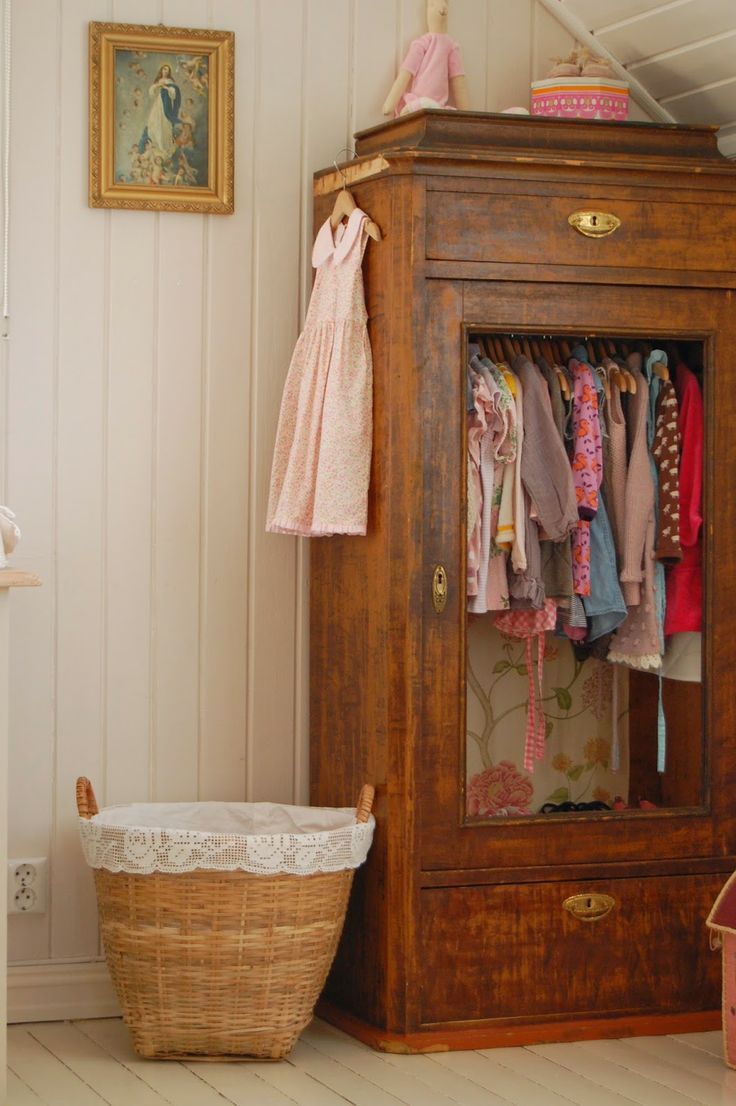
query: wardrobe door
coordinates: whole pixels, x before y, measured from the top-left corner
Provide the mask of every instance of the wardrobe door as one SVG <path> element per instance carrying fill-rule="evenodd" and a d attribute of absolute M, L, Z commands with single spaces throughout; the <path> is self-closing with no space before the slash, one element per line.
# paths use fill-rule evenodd
<path fill-rule="evenodd" d="M 736 344 L 736 319 L 729 291 L 621 286 L 430 280 L 427 284 L 427 326 L 420 401 L 423 424 L 423 713 L 417 789 L 421 812 L 422 868 L 427 872 L 480 870 L 525 869 L 529 879 L 549 878 L 549 868 L 604 863 L 629 866 L 632 873 L 727 870 L 736 850 L 736 813 L 732 799 L 736 778 L 736 652 L 727 613 L 736 605 L 736 492 L 733 486 L 736 451 L 729 428 L 736 418 L 736 399 L 727 363 Z M 703 679 L 700 701 L 690 696 L 674 721 L 682 733 L 672 746 L 670 774 L 677 771 L 682 784 L 672 789 L 669 805 L 635 810 L 480 817 L 467 798 L 468 681 L 478 678 L 467 666 L 468 627 L 466 591 L 466 368 L 468 335 L 480 333 L 606 336 L 694 342 L 702 353 L 705 417 Z M 627 721 L 632 727 L 631 775 L 637 775 L 636 757 L 656 747 L 656 713 L 640 683 L 623 669 L 630 700 Z M 566 688 L 545 686 L 549 716 L 573 717 Z M 522 748 L 525 722 L 523 710 L 504 720 L 504 728 L 515 727 Z M 604 744 L 582 734 L 589 762 L 603 753 Z M 497 667 L 511 662 L 526 679 L 523 650 L 514 650 Z M 495 672 L 480 673 L 487 686 Z"/>

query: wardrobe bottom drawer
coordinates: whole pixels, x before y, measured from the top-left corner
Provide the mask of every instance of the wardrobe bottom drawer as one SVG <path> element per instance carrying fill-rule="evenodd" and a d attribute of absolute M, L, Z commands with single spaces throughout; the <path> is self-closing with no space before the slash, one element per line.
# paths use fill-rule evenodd
<path fill-rule="evenodd" d="M 626 1013 L 680 1012 L 713 1009 L 720 1006 L 720 956 L 710 950 L 705 918 L 726 876 L 718 874 L 564 883 L 436 888 L 422 890 L 420 936 L 421 1024 L 493 1019 L 535 1019 L 544 1017 Z M 592 921 L 571 914 L 562 904 L 576 894 L 586 896 L 577 903 L 584 912 L 604 908 L 595 896 L 606 895 L 615 901 L 609 914 Z"/>

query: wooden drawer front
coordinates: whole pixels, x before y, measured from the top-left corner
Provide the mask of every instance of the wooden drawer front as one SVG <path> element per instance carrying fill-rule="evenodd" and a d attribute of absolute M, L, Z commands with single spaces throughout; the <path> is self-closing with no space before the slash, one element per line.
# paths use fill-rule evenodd
<path fill-rule="evenodd" d="M 422 891 L 420 950 L 422 1024 L 492 1019 L 527 1019 L 543 1017 L 628 1013 L 680 1012 L 713 1009 L 720 1005 L 720 956 L 710 951 L 705 919 L 725 876 L 713 874 L 586 882 L 440 888 Z M 600 921 L 582 921 L 572 916 L 561 904 L 571 895 L 601 893 L 614 897 L 616 906 Z"/>
<path fill-rule="evenodd" d="M 736 205 L 704 205 L 689 203 L 590 199 L 567 197 L 429 191 L 427 198 L 426 258 L 438 260 L 619 267 L 675 270 L 736 271 Z M 568 224 L 568 215 L 581 210 L 606 212 L 617 216 L 622 224 L 605 238 L 588 238 Z"/>

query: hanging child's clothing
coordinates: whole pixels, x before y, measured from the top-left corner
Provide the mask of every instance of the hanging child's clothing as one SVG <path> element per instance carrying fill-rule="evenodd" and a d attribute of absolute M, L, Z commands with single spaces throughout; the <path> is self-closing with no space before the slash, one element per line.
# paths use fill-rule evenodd
<path fill-rule="evenodd" d="M 567 607 L 573 592 L 572 557 L 570 535 L 562 540 L 556 541 L 545 539 L 540 543 L 541 551 L 543 581 L 546 595 Z M 547 385 L 553 418 L 560 440 L 564 444 L 567 413 L 558 376 L 544 358 L 540 356 L 536 363 Z"/>
<path fill-rule="evenodd" d="M 703 405 L 701 392 L 695 375 L 683 364 L 677 364 L 674 383 L 679 404 L 678 422 L 681 439 L 681 451 L 679 475 L 680 515 L 680 540 L 683 559 L 669 570 L 666 585 L 666 610 L 664 630 L 666 636 L 681 632 L 699 632 L 702 627 L 702 521 L 703 443 Z"/>
<path fill-rule="evenodd" d="M 573 443 L 572 454 L 572 468 L 579 518 L 572 538 L 574 591 L 579 596 L 590 596 L 590 523 L 597 511 L 603 464 L 597 391 L 590 366 L 572 358 L 568 364 L 573 374 L 574 384 L 572 415 Z"/>
<path fill-rule="evenodd" d="M 314 245 L 312 261 L 317 273 L 305 324 L 294 351 L 283 394 L 273 460 L 266 530 L 305 536 L 366 533 L 372 435 L 372 358 L 368 336 L 361 263 L 367 239 L 365 213 L 356 207 L 345 226 L 341 224 L 333 234 L 329 219 L 321 227 Z"/>
<path fill-rule="evenodd" d="M 484 383 L 485 391 L 479 394 L 488 396 L 485 414 L 485 424 L 480 441 L 480 470 L 482 493 L 479 564 L 476 591 L 469 595 L 468 610 L 477 614 L 508 608 L 508 589 L 506 577 L 506 553 L 496 546 L 494 538 L 502 494 L 502 470 L 499 465 L 503 458 L 515 453 L 515 439 L 512 440 L 509 414 L 511 399 L 508 387 L 503 393 L 495 376 L 477 355 L 472 355 L 469 364 L 471 371 Z"/>
<path fill-rule="evenodd" d="M 527 567 L 509 577 L 509 591 L 514 599 L 538 609 L 543 606 L 546 596 L 543 577 L 540 539 L 543 535 L 553 541 L 565 541 L 575 527 L 577 516 L 574 488 L 568 459 L 555 423 L 546 383 L 539 369 L 524 356 L 516 356 L 513 368 L 521 383 L 523 393 L 525 442 L 521 465 L 521 476 L 527 505 L 525 511 Z"/>
<path fill-rule="evenodd" d="M 643 670 L 657 669 L 661 666 L 662 650 L 657 609 L 654 551 L 656 536 L 655 511 L 655 491 L 647 443 L 647 418 L 649 407 L 649 388 L 645 377 L 632 365 L 637 392 L 629 397 L 632 449 L 627 473 L 624 565 L 620 577 L 629 614 L 614 635 L 608 656 L 610 661 Z"/>
<path fill-rule="evenodd" d="M 473 406 L 468 415 L 467 443 L 468 447 L 468 524 L 467 587 L 468 597 L 478 596 L 481 558 L 482 535 L 483 487 L 481 472 L 481 443 L 494 415 L 491 397 L 484 379 L 468 365 L 468 372 Z"/>

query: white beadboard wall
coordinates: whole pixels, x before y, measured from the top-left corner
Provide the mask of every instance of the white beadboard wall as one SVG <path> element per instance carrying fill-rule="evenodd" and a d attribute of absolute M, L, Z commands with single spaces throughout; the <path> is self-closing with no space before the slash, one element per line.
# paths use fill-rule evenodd
<path fill-rule="evenodd" d="M 50 911 L 44 916 L 11 917 L 10 960 L 27 964 L 95 959 L 99 947 L 92 882 L 79 853 L 73 795 L 76 775 L 90 775 L 101 803 L 140 799 L 307 799 L 307 544 L 263 532 L 270 460 L 282 386 L 310 289 L 311 175 L 350 142 L 354 131 L 380 122 L 380 108 L 408 41 L 425 28 L 422 0 L 17 0 L 13 10 L 11 293 L 12 338 L 0 397 L 4 397 L 3 499 L 17 511 L 24 535 L 15 564 L 39 573 L 45 585 L 14 604 L 11 681 L 10 855 L 51 857 Z M 236 213 L 230 217 L 91 210 L 87 205 L 87 22 L 93 19 L 232 29 L 236 37 Z M 544 75 L 551 55 L 569 51 L 571 38 L 535 0 L 452 0 L 449 31 L 462 42 L 473 108 L 494 110 L 528 102 L 530 77 Z"/>

